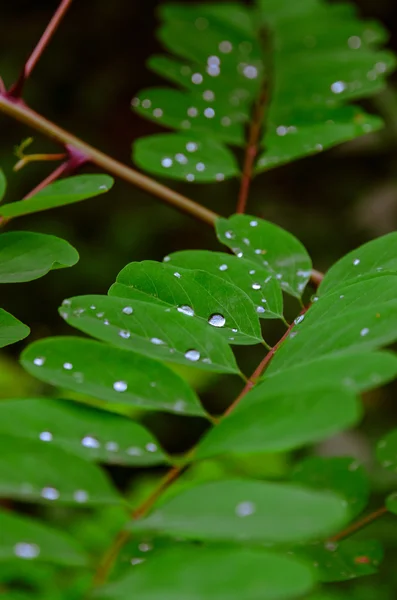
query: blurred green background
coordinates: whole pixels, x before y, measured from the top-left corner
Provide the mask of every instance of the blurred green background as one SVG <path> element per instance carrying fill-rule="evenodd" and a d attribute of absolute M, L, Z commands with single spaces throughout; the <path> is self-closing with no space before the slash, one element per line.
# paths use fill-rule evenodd
<path fill-rule="evenodd" d="M 25 100 L 45 116 L 120 160 L 129 164 L 132 139 L 161 130 L 155 124 L 141 119 L 130 111 L 131 99 L 140 88 L 161 84 L 160 78 L 146 69 L 145 60 L 160 49 L 155 37 L 157 1 L 151 0 L 144 2 L 121 0 L 75 0 L 69 13 L 26 87 Z M 385 129 L 319 155 L 303 159 L 258 177 L 252 187 L 248 211 L 285 227 L 302 241 L 312 255 L 315 268 L 324 270 L 347 251 L 368 240 L 397 228 L 397 91 L 397 78 L 395 74 L 388 90 L 366 104 L 366 108 L 382 115 L 386 122 Z M 22 229 L 54 234 L 67 239 L 80 253 L 80 262 L 73 268 L 54 272 L 34 282 L 1 286 L 1 305 L 31 327 L 30 341 L 51 335 L 75 333 L 58 317 L 57 308 L 65 297 L 82 294 L 105 293 L 120 269 L 129 262 L 146 259 L 159 260 L 167 253 L 190 248 L 220 249 L 212 230 L 118 180 L 111 192 L 82 203 L 21 218 L 12 222 L 8 229 Z M 396 384 L 366 396 L 367 416 L 359 431 L 347 433 L 315 449 L 322 454 L 353 454 L 367 465 L 374 487 L 373 507 L 380 504 L 386 490 L 397 484 L 397 478 L 380 472 L 371 454 L 374 443 L 382 433 L 397 425 L 396 390 Z M 2 2 L 0 9 L 0 73 L 7 86 L 14 82 L 22 65 L 57 5 L 56 0 L 15 0 Z M 20 173 L 13 173 L 14 147 L 31 134 L 35 141 L 27 152 L 57 152 L 55 145 L 0 114 L 0 163 L 9 180 L 6 201 L 18 200 L 47 175 L 52 166 L 44 163 L 29 165 Z M 397 557 L 397 520 L 372 525 L 372 535 L 382 537 L 391 551 L 380 575 L 361 582 L 355 586 L 355 597 L 361 600 L 388 600 L 396 597 L 397 583 L 393 560 Z M 203 430 L 201 420 L 187 428 L 183 418 L 156 414 L 141 417 L 156 433 L 167 450 L 179 452 L 190 446 Z M 0 355 L 0 397 L 52 393 L 19 370 L 16 358 L 25 344 L 21 342 Z M 234 212 L 237 199 L 238 181 L 208 185 L 178 184 L 164 180 L 166 184 L 223 215 Z M 193 378 L 207 406 L 217 413 L 239 392 L 240 381 L 194 373 L 184 372 L 186 377 Z M 380 19 L 390 32 L 389 47 L 397 53 L 397 14 L 395 0 L 355 0 L 359 10 L 364 17 Z M 259 459 L 248 464 L 209 465 L 205 477 L 226 468 L 260 477 L 282 475 L 288 470 L 289 457 Z M 241 348 L 239 359 L 245 372 L 250 373 L 262 351 Z M 266 324 L 265 338 L 272 343 L 280 334 L 279 324 Z M 130 485 L 130 475 L 121 470 L 112 472 L 120 485 Z M 347 589 L 351 584 L 341 584 L 341 589 Z M 88 527 L 87 539 L 94 534 Z M 96 170 L 85 166 L 83 172 Z M 362 535 L 371 537 L 370 529 Z"/>

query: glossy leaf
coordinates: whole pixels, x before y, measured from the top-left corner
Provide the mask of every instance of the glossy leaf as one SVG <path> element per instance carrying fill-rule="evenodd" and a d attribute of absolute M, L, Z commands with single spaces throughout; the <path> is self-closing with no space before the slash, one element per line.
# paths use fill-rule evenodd
<path fill-rule="evenodd" d="M 361 416 L 361 407 L 352 391 L 334 386 L 329 388 L 315 388 L 304 391 L 292 391 L 287 395 L 272 395 L 265 397 L 263 402 L 254 404 L 229 415 L 207 434 L 199 445 L 195 458 L 202 459 L 221 454 L 243 455 L 256 453 L 292 450 L 303 445 L 320 441 L 357 423 Z M 264 394 L 266 385 L 262 385 Z"/>
<path fill-rule="evenodd" d="M 365 507 L 367 503 L 369 494 L 369 485 L 368 478 L 363 468 L 356 460 L 346 457 L 318 457 L 314 456 L 306 459 L 297 466 L 292 476 L 292 481 L 299 484 L 316 489 L 332 491 L 336 492 L 345 498 L 349 506 L 351 518 L 356 517 Z"/>
<path fill-rule="evenodd" d="M 197 319 L 191 319 L 187 315 L 158 304 L 123 298 L 104 296 L 82 296 L 64 301 L 60 311 L 61 316 L 71 325 L 97 338 L 133 352 L 164 361 L 194 366 L 211 371 L 229 373 L 239 373 L 233 354 L 226 340 L 210 325 Z"/>
<path fill-rule="evenodd" d="M 387 510 L 394 514 L 397 514 L 397 492 L 392 492 L 386 499 L 386 506 Z"/>
<path fill-rule="evenodd" d="M 212 541 L 241 541 L 286 543 L 314 539 L 332 532 L 343 523 L 347 515 L 345 503 L 336 495 L 314 491 L 291 485 L 245 480 L 227 480 L 202 484 L 188 489 L 169 500 L 143 520 L 134 522 L 133 526 L 134 530 L 153 531 L 189 539 Z"/>
<path fill-rule="evenodd" d="M 14 232 L 0 234 L 0 283 L 7 283 L 24 282 L 33 280 L 43 276 L 53 269 L 73 266 L 80 259 L 77 251 L 65 241 L 54 236 L 29 232 Z"/>
<path fill-rule="evenodd" d="M 0 405 L 0 432 L 22 439 L 47 442 L 49 447 L 58 447 L 89 461 L 136 466 L 151 466 L 167 462 L 167 458 L 159 447 L 156 439 L 141 425 L 128 419 L 106 412 L 65 401 L 45 399 L 1 400 Z M 69 363 L 65 363 L 68 368 L 73 366 Z"/>
<path fill-rule="evenodd" d="M 0 547 L 0 561 L 24 561 L 45 562 L 70 566 L 84 566 L 88 562 L 83 550 L 77 543 L 65 533 L 51 528 L 32 519 L 10 512 L 0 512 L 0 528 L 1 532 Z"/>
<path fill-rule="evenodd" d="M 397 429 L 393 429 L 378 442 L 377 449 L 377 458 L 383 467 L 391 470 L 396 472 L 397 466 Z"/>
<path fill-rule="evenodd" d="M 393 232 L 369 242 L 346 255 L 333 265 L 326 274 L 323 281 L 319 287 L 318 294 L 323 295 L 341 287 L 345 287 L 359 278 L 384 271 L 390 271 L 397 272 L 397 232 Z"/>
<path fill-rule="evenodd" d="M 280 285 L 273 275 L 272 271 L 249 260 L 241 259 L 229 254 L 218 252 L 212 252 L 204 250 L 189 250 L 173 253 L 163 259 L 173 266 L 194 269 L 200 269 L 212 273 L 226 282 L 231 283 L 244 291 L 254 304 L 259 318 L 283 318 L 283 300 Z"/>
<path fill-rule="evenodd" d="M 7 181 L 5 177 L 4 173 L 2 169 L 0 169 L 0 202 L 2 201 L 5 195 L 7 186 Z"/>
<path fill-rule="evenodd" d="M 130 352 L 85 339 L 69 337 L 57 337 L 46 339 L 33 343 L 22 353 L 21 360 L 23 366 L 30 374 L 47 383 L 94 397 L 112 403 L 134 406 L 150 410 L 159 410 L 190 415 L 205 416 L 197 397 L 189 385 L 167 367 L 157 362 Z M 68 368 L 72 363 L 72 369 Z"/>
<path fill-rule="evenodd" d="M 353 540 L 347 539 L 338 544 L 330 542 L 325 544 L 316 544 L 308 546 L 301 551 L 297 551 L 297 556 L 307 559 L 312 560 L 315 567 L 317 575 L 320 581 L 325 582 L 347 581 L 355 578 L 376 573 L 383 558 L 383 551 L 380 542 L 373 540 Z"/>
<path fill-rule="evenodd" d="M 297 366 L 323 356 L 369 351 L 391 343 L 397 339 L 397 301 L 381 303 L 376 307 L 363 307 L 352 312 L 339 316 L 336 311 L 333 317 L 325 320 L 309 322 L 302 321 L 296 326 L 277 352 L 269 368 L 269 373 L 276 372 L 293 366 Z"/>
<path fill-rule="evenodd" d="M 36 502 L 76 504 L 90 505 L 116 503 L 120 501 L 118 494 L 100 468 L 60 448 L 48 444 L 42 441 L 33 441 L 2 434 L 1 439 L 0 468 L 0 496 L 4 498 L 12 498 L 27 502 Z"/>
<path fill-rule="evenodd" d="M 224 180 L 239 175 L 238 165 L 232 152 L 225 147 L 214 138 L 197 134 L 182 134 L 160 134 L 138 139 L 134 144 L 133 155 L 134 162 L 141 168 L 155 175 L 165 177 L 199 183 L 205 183 Z"/>
<path fill-rule="evenodd" d="M 262 339 L 258 316 L 255 307 L 247 295 L 237 287 L 203 270 L 176 269 L 171 265 L 150 261 L 129 263 L 118 275 L 116 284 L 111 287 L 109 295 L 154 303 L 179 311 L 190 319 L 198 319 L 211 327 L 215 327 L 219 333 L 229 342 L 233 344 L 251 344 L 260 343 Z"/>
<path fill-rule="evenodd" d="M 25 325 L 9 313 L 4 310 L 0 308 L 0 348 L 4 347 L 11 344 L 15 343 L 25 338 L 29 335 L 30 331 L 29 327 Z"/>
<path fill-rule="evenodd" d="M 265 266 L 267 269 L 271 270 L 283 289 L 292 295 L 300 298 L 310 277 L 311 271 L 311 260 L 302 244 L 291 234 L 270 222 L 247 215 L 234 215 L 228 219 L 218 219 L 216 223 L 217 234 L 220 241 L 231 249 L 239 257 L 250 261 L 261 267 Z"/>
<path fill-rule="evenodd" d="M 33 196 L 28 199 L 4 205 L 0 209 L 0 215 L 8 218 L 25 215 L 66 205 L 81 201 L 104 193 L 110 190 L 113 185 L 113 179 L 106 175 L 97 174 L 93 175 L 80 175 L 60 180 L 49 185 Z"/>
<path fill-rule="evenodd" d="M 142 600 L 151 600 L 159 598 L 163 600 L 239 600 L 243 597 L 246 600 L 284 600 L 293 599 L 309 592 L 314 583 L 312 571 L 302 562 L 286 557 L 256 549 L 189 546 L 176 547 L 165 550 L 135 568 L 124 577 L 100 590 L 99 596 L 111 600 L 131 600 L 137 596 Z"/>

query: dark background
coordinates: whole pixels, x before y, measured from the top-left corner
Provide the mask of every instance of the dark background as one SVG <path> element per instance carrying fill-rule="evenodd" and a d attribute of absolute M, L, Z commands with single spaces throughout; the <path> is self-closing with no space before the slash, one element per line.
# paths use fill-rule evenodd
<path fill-rule="evenodd" d="M 130 164 L 131 140 L 161 130 L 156 125 L 133 114 L 130 108 L 130 100 L 139 89 L 160 83 L 160 79 L 145 68 L 145 60 L 160 49 L 155 37 L 157 1 L 75 0 L 66 18 L 38 65 L 26 88 L 25 99 L 34 108 L 63 127 L 122 161 Z M 319 155 L 301 160 L 262 175 L 253 183 L 248 211 L 284 226 L 302 241 L 312 255 L 315 268 L 323 271 L 347 251 L 368 240 L 397 229 L 397 96 L 393 88 L 395 76 L 390 78 L 390 89 L 365 104 L 367 109 L 381 114 L 387 123 L 385 129 Z M 81 260 L 74 268 L 53 272 L 36 282 L 1 286 L 1 305 L 31 327 L 32 334 L 29 341 L 50 335 L 74 334 L 58 316 L 57 308 L 65 297 L 94 293 L 105 293 L 121 268 L 131 261 L 147 259 L 160 260 L 166 254 L 180 249 L 197 248 L 220 249 L 211 229 L 121 181 L 116 181 L 113 191 L 78 204 L 21 218 L 10 224 L 9 228 L 51 233 L 66 239 L 79 250 Z M 12 83 L 57 5 L 56 0 L 2 0 L 0 8 L 0 73 L 7 86 Z M 18 200 L 46 176 L 51 168 L 48 164 L 28 165 L 22 172 L 13 173 L 14 147 L 31 134 L 35 137 L 31 152 L 58 151 L 51 143 L 0 114 L 0 163 L 10 181 L 6 201 Z M 395 401 L 396 387 L 390 386 L 387 390 L 366 396 L 368 415 L 361 430 L 341 438 L 321 451 L 355 454 L 371 467 L 370 448 L 379 435 L 397 424 Z M 234 213 L 237 199 L 238 181 L 209 185 L 175 184 L 171 180 L 164 182 L 222 215 Z M 355 0 L 362 16 L 380 19 L 390 32 L 389 47 L 397 52 L 397 14 L 395 0 Z M 186 429 L 176 417 L 155 417 L 147 418 L 169 450 L 183 450 L 192 440 L 194 432 Z M 27 390 L 44 391 L 28 380 L 23 384 L 11 376 L 18 372 L 13 360 L 25 344 L 16 344 L 0 359 L 0 396 L 17 395 Z M 219 408 L 231 399 L 240 384 L 231 379 L 229 387 L 221 379 L 204 395 L 206 403 Z M 248 373 L 257 356 L 255 350 L 240 359 Z M 380 587 L 371 598 L 363 588 L 360 600 L 380 598 Z M 276 325 L 268 325 L 270 339 L 280 335 Z M 210 382 L 204 377 L 196 382 L 205 392 Z M 397 544 L 389 528 L 384 534 L 392 546 Z M 377 482 L 381 499 L 385 483 L 380 476 Z M 86 167 L 82 171 L 96 171 Z"/>

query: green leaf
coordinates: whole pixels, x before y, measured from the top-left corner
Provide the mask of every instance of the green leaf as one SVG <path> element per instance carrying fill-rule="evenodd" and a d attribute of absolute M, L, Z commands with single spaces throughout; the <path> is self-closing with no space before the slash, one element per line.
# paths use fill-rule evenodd
<path fill-rule="evenodd" d="M 216 327 L 219 334 L 232 344 L 256 344 L 262 341 L 259 319 L 253 304 L 246 294 L 237 287 L 203 270 L 175 269 L 173 266 L 152 261 L 129 263 L 117 276 L 117 283 L 110 288 L 109 295 L 154 303 L 177 310 L 190 319 L 198 319 L 207 325 Z"/>
<path fill-rule="evenodd" d="M 303 115 L 293 115 L 282 120 L 278 120 L 269 126 L 265 138 L 265 150 L 258 158 L 256 171 L 260 172 L 305 156 L 318 153 L 326 149 L 346 141 L 352 140 L 360 136 L 383 128 L 383 121 L 378 117 L 366 114 L 362 109 L 355 107 L 340 107 L 331 111 L 310 114 L 309 120 Z"/>
<path fill-rule="evenodd" d="M 387 510 L 394 514 L 397 514 L 397 492 L 392 492 L 386 499 L 386 506 Z"/>
<path fill-rule="evenodd" d="M 2 169 L 0 169 L 0 202 L 2 201 L 5 195 L 7 186 L 7 181 L 5 177 L 4 173 Z"/>
<path fill-rule="evenodd" d="M 306 547 L 302 550 L 297 550 L 296 556 L 311 560 L 316 568 L 317 575 L 320 581 L 325 582 L 333 582 L 350 580 L 359 577 L 376 573 L 383 558 L 383 550 L 379 541 L 373 540 L 368 540 L 358 541 L 348 539 L 338 543 L 329 542 L 325 544 L 316 544 Z"/>
<path fill-rule="evenodd" d="M 157 304 L 122 298 L 105 296 L 82 296 L 66 300 L 60 310 L 61 316 L 71 325 L 99 339 L 143 355 L 169 362 L 174 362 L 216 372 L 239 373 L 234 356 L 227 342 L 222 335 L 207 323 Z"/>
<path fill-rule="evenodd" d="M 5 205 L 0 208 L 0 215 L 8 218 L 25 215 L 81 201 L 107 192 L 113 185 L 113 179 L 106 175 L 99 174 L 97 175 L 80 175 L 60 180 L 53 183 L 47 186 L 29 199 L 16 202 Z"/>
<path fill-rule="evenodd" d="M 214 138 L 197 134 L 170 134 L 160 134 L 138 139 L 133 145 L 133 161 L 141 168 L 155 175 L 191 182 L 202 183 L 218 181 L 222 181 L 238 175 L 239 171 L 238 165 L 234 156 L 231 152 Z"/>
<path fill-rule="evenodd" d="M 3 434 L 1 438 L 0 469 L 0 496 L 4 498 L 13 498 L 27 502 L 35 502 L 90 505 L 116 503 L 120 501 L 118 494 L 100 468 L 70 453 L 41 441 L 31 441 Z"/>
<path fill-rule="evenodd" d="M 65 241 L 54 236 L 29 232 L 12 232 L 0 234 L 0 283 L 26 282 L 39 278 L 46 274 L 52 269 L 74 266 L 79 258 L 77 251 Z"/>
<path fill-rule="evenodd" d="M 277 280 L 273 277 L 273 273 L 267 268 L 256 263 L 224 253 L 201 250 L 189 250 L 173 253 L 164 259 L 172 265 L 192 269 L 200 269 L 215 274 L 226 282 L 231 283 L 244 291 L 251 300 L 255 304 L 258 316 L 265 319 L 278 318 L 283 319 L 283 299 L 281 289 Z"/>
<path fill-rule="evenodd" d="M 134 406 L 150 410 L 160 410 L 190 415 L 204 416 L 205 414 L 194 391 L 178 376 L 167 367 L 157 362 L 130 352 L 108 346 L 91 340 L 69 337 L 58 337 L 46 339 L 33 343 L 22 353 L 21 362 L 25 369 L 40 380 L 50 384 L 92 396 L 107 402 L 129 406 Z M 72 363 L 72 370 L 68 367 Z"/>
<path fill-rule="evenodd" d="M 167 458 L 159 446 L 157 441 L 143 426 L 128 419 L 103 411 L 64 401 L 45 399 L 1 400 L 0 405 L 0 432 L 24 439 L 41 440 L 48 443 L 49 447 L 59 447 L 86 460 L 113 464 L 141 466 L 150 466 L 168 462 Z M 70 362 L 67 367 L 72 367 Z"/>
<path fill-rule="evenodd" d="M 29 327 L 25 325 L 9 313 L 4 310 L 0 308 L 0 348 L 4 347 L 11 344 L 15 343 L 25 338 L 29 335 L 30 331 Z"/>
<path fill-rule="evenodd" d="M 351 518 L 356 517 L 367 505 L 369 493 L 369 485 L 368 478 L 364 469 L 357 461 L 348 457 L 318 457 L 314 456 L 306 459 L 297 466 L 292 476 L 292 481 L 299 484 L 316 489 L 332 491 L 336 492 L 345 498 L 349 506 Z"/>
<path fill-rule="evenodd" d="M 269 367 L 269 374 L 294 366 L 302 365 L 322 356 L 369 351 L 390 343 L 397 339 L 397 301 L 381 303 L 376 307 L 363 307 L 352 312 L 338 316 L 337 310 L 333 317 L 319 322 L 313 318 L 313 322 L 304 320 L 298 323 L 276 353 Z"/>
<path fill-rule="evenodd" d="M 294 296 L 300 298 L 310 277 L 311 271 L 311 260 L 302 244 L 293 236 L 279 227 L 269 222 L 247 215 L 234 215 L 228 219 L 218 219 L 216 223 L 216 229 L 219 240 L 231 249 L 239 257 L 250 261 L 260 267 L 264 266 L 273 272 L 274 276 L 279 282 L 283 290 Z"/>
<path fill-rule="evenodd" d="M 182 536 L 187 539 L 219 541 L 244 541 L 277 543 L 300 542 L 324 536 L 340 527 L 347 516 L 345 502 L 335 495 L 316 491 L 310 491 L 293 485 L 244 480 L 228 480 L 203 484 L 187 489 L 164 504 L 144 519 L 130 525 L 136 530 L 153 531 L 174 536 Z"/>
<path fill-rule="evenodd" d="M 65 533 L 51 528 L 26 517 L 8 512 L 0 512 L 0 528 L 2 532 L 0 542 L 0 561 L 26 561 L 45 562 L 76 567 L 86 565 L 87 559 L 83 550 L 74 540 Z"/>
<path fill-rule="evenodd" d="M 333 265 L 326 274 L 319 288 L 318 293 L 321 296 L 341 287 L 345 287 L 359 278 L 384 271 L 397 271 L 397 232 L 393 232 L 369 242 L 346 255 Z"/>
<path fill-rule="evenodd" d="M 247 600 L 284 600 L 300 597 L 311 589 L 314 583 L 311 570 L 302 562 L 260 550 L 240 548 L 204 547 L 185 546 L 181 548 L 177 547 L 167 549 L 136 567 L 120 580 L 113 583 L 100 590 L 99 596 L 111 600 L 131 600 L 137 596 L 142 600 L 151 600 L 159 598 L 163 600 L 239 600 L 243 598 Z"/>
<path fill-rule="evenodd" d="M 354 393 L 347 389 L 332 387 L 306 390 L 292 391 L 287 395 L 266 395 L 266 386 L 262 384 L 264 397 L 261 403 L 257 402 L 226 417 L 214 428 L 210 430 L 200 443 L 195 458 L 202 459 L 221 454 L 243 455 L 261 452 L 270 452 L 291 450 L 310 443 L 318 442 L 357 423 L 361 416 L 361 407 Z"/>
<path fill-rule="evenodd" d="M 378 443 L 376 452 L 377 458 L 384 468 L 390 469 L 395 472 L 397 469 L 397 429 L 394 429 L 386 435 L 380 439 Z"/>

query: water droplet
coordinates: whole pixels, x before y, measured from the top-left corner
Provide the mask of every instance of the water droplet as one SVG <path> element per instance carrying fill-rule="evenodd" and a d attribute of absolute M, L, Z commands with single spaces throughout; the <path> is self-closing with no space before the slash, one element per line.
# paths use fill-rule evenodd
<path fill-rule="evenodd" d="M 340 299 L 343 299 L 345 297 L 342 293 L 340 296 Z"/>
<path fill-rule="evenodd" d="M 283 126 L 279 126 L 276 128 L 276 132 L 278 136 L 285 136 L 288 132 L 288 127 Z"/>
<path fill-rule="evenodd" d="M 346 88 L 346 84 L 342 81 L 338 81 L 331 84 L 331 91 L 336 94 L 339 94 L 343 92 Z"/>
<path fill-rule="evenodd" d="M 163 258 L 163 262 L 169 262 L 171 260 L 170 256 L 166 256 Z"/>
<path fill-rule="evenodd" d="M 193 142 L 188 142 L 186 145 L 186 150 L 189 152 L 193 152 L 197 151 L 198 147 L 197 143 Z"/>
<path fill-rule="evenodd" d="M 165 343 L 164 341 L 158 338 L 154 337 L 150 339 L 151 343 L 153 343 L 155 345 L 164 345 Z"/>
<path fill-rule="evenodd" d="M 237 254 L 237 258 L 242 258 L 243 256 L 243 252 L 241 251 L 240 250 Z"/>
<path fill-rule="evenodd" d="M 206 168 L 204 163 L 200 162 L 196 164 L 196 170 L 200 172 L 204 171 L 205 169 Z"/>
<path fill-rule="evenodd" d="M 46 499 L 51 501 L 56 500 L 58 499 L 60 495 L 59 491 L 55 488 L 51 487 L 46 487 L 41 490 L 41 496 Z"/>
<path fill-rule="evenodd" d="M 209 102 L 213 101 L 215 99 L 215 95 L 213 91 L 211 90 L 207 90 L 203 92 L 203 99 Z"/>
<path fill-rule="evenodd" d="M 214 117 L 215 116 L 215 112 L 213 108 L 209 107 L 204 110 L 204 115 L 205 117 L 210 119 Z"/>
<path fill-rule="evenodd" d="M 187 305 L 183 305 L 177 308 L 178 312 L 182 313 L 189 316 L 194 316 L 195 312 L 194 314 L 194 309 Z"/>
<path fill-rule="evenodd" d="M 127 390 L 128 386 L 126 382 L 124 381 L 116 381 L 113 385 L 113 389 L 118 392 L 123 392 Z"/>
<path fill-rule="evenodd" d="M 191 78 L 191 81 L 195 84 L 201 84 L 203 80 L 203 76 L 199 73 L 194 73 Z"/>
<path fill-rule="evenodd" d="M 217 173 L 215 176 L 216 181 L 223 181 L 225 179 L 225 175 L 222 173 Z"/>
<path fill-rule="evenodd" d="M 223 265 L 220 265 L 219 270 L 222 271 L 226 271 L 228 268 L 229 267 L 225 264 L 221 264 Z"/>
<path fill-rule="evenodd" d="M 190 350 L 188 350 L 185 354 L 185 358 L 193 362 L 195 362 L 199 360 L 200 358 L 200 352 L 196 350 L 192 349 Z"/>
<path fill-rule="evenodd" d="M 226 231 L 225 234 L 225 238 L 228 239 L 234 239 L 235 237 L 235 236 L 234 232 L 230 231 Z"/>
<path fill-rule="evenodd" d="M 252 287 L 253 290 L 259 290 L 261 289 L 261 285 L 258 283 L 253 283 L 251 287 Z"/>
<path fill-rule="evenodd" d="M 360 332 L 360 336 L 366 336 L 369 332 L 369 328 L 363 328 Z"/>
<path fill-rule="evenodd" d="M 152 453 L 157 451 L 158 448 L 156 444 L 151 442 L 147 444 L 146 445 L 145 447 L 147 451 Z"/>
<path fill-rule="evenodd" d="M 294 324 L 296 325 L 300 323 L 304 320 L 305 316 L 306 315 L 300 315 L 294 320 Z"/>
<path fill-rule="evenodd" d="M 265 308 L 262 306 L 257 306 L 256 308 L 256 312 L 261 314 L 265 313 Z"/>
<path fill-rule="evenodd" d="M 87 501 L 88 499 L 88 493 L 84 490 L 76 490 L 73 495 L 74 500 L 79 503 L 83 503 Z"/>
<path fill-rule="evenodd" d="M 52 433 L 48 431 L 44 431 L 39 434 L 39 438 L 41 441 L 48 442 L 52 441 L 53 437 Z"/>
<path fill-rule="evenodd" d="M 233 48 L 233 46 L 231 42 L 226 40 L 221 42 L 220 42 L 218 47 L 219 47 L 220 52 L 227 54 L 231 52 Z"/>
<path fill-rule="evenodd" d="M 188 116 L 192 117 L 193 118 L 198 116 L 198 109 L 195 107 L 189 107 L 187 111 Z"/>
<path fill-rule="evenodd" d="M 133 313 L 133 308 L 131 306 L 127 306 L 123 308 L 122 311 L 124 314 L 129 315 Z M 164 260 L 165 262 L 165 259 Z"/>
<path fill-rule="evenodd" d="M 225 116 L 221 118 L 221 125 L 225 127 L 229 127 L 231 125 L 231 121 L 230 117 L 226 116 Z"/>
<path fill-rule="evenodd" d="M 99 441 L 95 438 L 87 435 L 81 441 L 81 443 L 84 447 L 89 448 L 98 448 L 101 446 L 100 445 Z"/>
<path fill-rule="evenodd" d="M 107 451 L 114 452 L 118 452 L 119 450 L 119 444 L 115 442 L 111 441 L 110 441 L 105 444 L 105 448 Z"/>
<path fill-rule="evenodd" d="M 235 511 L 237 516 L 242 517 L 246 517 L 251 515 L 255 513 L 256 508 L 254 503 L 250 501 L 246 501 L 239 503 L 236 507 Z"/>
<path fill-rule="evenodd" d="M 46 359 L 44 358 L 46 357 L 36 357 L 33 361 L 33 362 L 36 366 L 40 366 L 44 365 Z"/>
<path fill-rule="evenodd" d="M 254 220 L 250 221 L 250 226 L 252 227 L 256 227 L 258 225 L 258 221 Z"/>
<path fill-rule="evenodd" d="M 354 259 L 353 261 L 353 265 L 356 266 L 360 264 L 360 259 Z"/>
<path fill-rule="evenodd" d="M 142 451 L 140 448 L 136 447 L 129 447 L 126 451 L 127 454 L 131 456 L 140 456 L 142 455 Z"/>
<path fill-rule="evenodd" d="M 348 38 L 348 46 L 352 49 L 358 49 L 360 48 L 362 43 L 360 37 L 356 36 L 352 36 Z"/>
<path fill-rule="evenodd" d="M 188 160 L 186 156 L 185 155 L 181 153 L 177 153 L 175 156 L 175 160 L 180 164 L 187 164 Z"/>
<path fill-rule="evenodd" d="M 69 299 L 65 299 L 64 301 L 63 299 L 62 306 L 70 306 L 71 304 L 71 300 Z"/>
<path fill-rule="evenodd" d="M 96 306 L 95 305 L 91 305 L 90 308 L 92 310 L 96 310 Z"/>
<path fill-rule="evenodd" d="M 257 78 L 258 75 L 258 71 L 256 67 L 252 65 L 246 65 L 243 69 L 243 73 L 245 77 L 249 79 L 253 79 Z"/>
<path fill-rule="evenodd" d="M 146 560 L 143 558 L 132 558 L 131 561 L 130 560 L 132 566 L 143 563 Z"/>
<path fill-rule="evenodd" d="M 153 110 L 153 116 L 156 118 L 161 118 L 163 115 L 163 110 L 161 108 L 157 108 Z"/>
<path fill-rule="evenodd" d="M 188 173 L 190 174 L 187 174 L 185 178 L 186 178 L 187 181 L 192 182 L 196 179 L 195 178 L 194 174 Z"/>
<path fill-rule="evenodd" d="M 103 324 L 106 326 L 108 326 L 110 323 L 108 319 L 104 319 Z"/>
<path fill-rule="evenodd" d="M 130 338 L 130 331 L 126 330 L 120 330 L 118 334 L 121 338 L 126 339 Z"/>
<path fill-rule="evenodd" d="M 153 547 L 151 544 L 147 543 L 140 543 L 138 547 L 141 552 L 146 552 L 151 551 Z"/>
<path fill-rule="evenodd" d="M 103 317 L 105 313 L 103 312 L 99 312 L 95 315 L 99 318 L 103 318 Z"/>
<path fill-rule="evenodd" d="M 65 362 L 63 365 L 63 368 L 66 370 L 72 370 L 73 368 L 73 364 L 69 362 Z"/>
<path fill-rule="evenodd" d="M 14 554 L 18 557 L 24 559 L 30 560 L 36 558 L 40 553 L 40 547 L 33 543 L 20 542 L 14 545 Z"/>
<path fill-rule="evenodd" d="M 150 108 L 151 106 L 151 100 L 149 99 L 144 99 L 142 102 L 142 107 L 146 109 Z"/>
<path fill-rule="evenodd" d="M 185 401 L 181 400 L 178 400 L 174 403 L 173 408 L 175 412 L 184 412 L 186 407 L 186 405 Z"/>
<path fill-rule="evenodd" d="M 181 274 L 178 272 L 174 272 L 174 276 L 177 278 L 181 278 Z"/>
<path fill-rule="evenodd" d="M 168 168 L 172 166 L 173 162 L 171 158 L 167 157 L 162 159 L 161 163 L 163 167 Z"/>
<path fill-rule="evenodd" d="M 334 542 L 327 542 L 326 544 L 325 542 L 325 547 L 328 551 L 333 552 L 338 548 L 338 544 Z"/>
<path fill-rule="evenodd" d="M 225 324 L 226 320 L 224 316 L 218 313 L 214 313 L 209 317 L 208 322 L 211 325 L 215 327 L 223 327 Z"/>
<path fill-rule="evenodd" d="M 135 97 L 134 97 L 131 102 L 132 106 L 134 107 L 138 107 L 140 105 L 140 101 L 139 98 Z"/>

